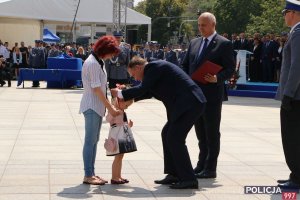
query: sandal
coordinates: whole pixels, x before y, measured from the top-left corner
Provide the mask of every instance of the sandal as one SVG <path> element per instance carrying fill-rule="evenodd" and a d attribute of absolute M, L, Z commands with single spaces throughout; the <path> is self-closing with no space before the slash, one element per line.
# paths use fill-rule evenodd
<path fill-rule="evenodd" d="M 129 180 L 127 179 L 121 178 L 121 180 L 125 183 L 129 183 Z"/>
<path fill-rule="evenodd" d="M 105 185 L 105 181 L 104 180 L 100 180 L 97 178 L 93 176 L 94 177 L 84 177 L 83 184 L 98 185 Z"/>
<path fill-rule="evenodd" d="M 95 176 L 96 178 L 100 180 L 106 182 L 104 183 L 108 183 L 108 181 L 98 176 Z"/>
<path fill-rule="evenodd" d="M 115 180 L 111 179 L 111 184 L 124 184 L 126 183 L 122 180 Z"/>

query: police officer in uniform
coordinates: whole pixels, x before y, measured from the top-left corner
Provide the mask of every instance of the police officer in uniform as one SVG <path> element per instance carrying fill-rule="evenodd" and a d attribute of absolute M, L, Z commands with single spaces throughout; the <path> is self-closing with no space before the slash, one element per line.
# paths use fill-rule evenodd
<path fill-rule="evenodd" d="M 178 59 L 175 51 L 173 51 L 172 46 L 173 45 L 167 45 L 167 50 L 165 58 L 165 60 L 174 64 L 178 66 L 179 65 L 178 63 Z"/>
<path fill-rule="evenodd" d="M 288 180 L 278 180 L 279 185 L 278 186 L 284 189 L 300 189 L 300 157 L 299 159 L 300 151 L 300 122 L 299 124 L 300 109 L 300 55 L 300 0 L 287 0 L 285 9 L 282 11 L 287 26 L 292 27 L 287 41 L 284 47 L 280 79 L 278 90 L 276 95 L 276 99 L 281 101 L 280 117 L 281 125 L 281 132 L 283 148 L 286 162 L 291 172 Z"/>
<path fill-rule="evenodd" d="M 183 67 L 182 64 L 184 59 L 187 52 L 186 44 L 182 44 L 181 46 L 181 50 L 178 54 L 178 62 L 180 67 L 182 68 Z"/>
<path fill-rule="evenodd" d="M 41 44 L 42 44 L 42 41 L 40 40 L 35 40 L 35 47 L 33 47 L 31 52 L 30 55 L 29 59 L 30 63 L 30 66 L 35 69 L 45 68 L 45 57 L 46 59 L 45 51 Z M 38 87 L 40 86 L 39 81 L 33 81 L 32 87 Z"/>
<path fill-rule="evenodd" d="M 106 61 L 105 65 L 106 67 L 107 75 L 109 83 L 109 89 L 116 88 L 116 84 L 129 84 L 129 75 L 127 71 L 127 67 L 129 63 L 130 59 L 130 50 L 125 44 L 121 42 L 123 34 L 120 32 L 114 32 L 113 34 L 116 38 L 119 44 L 119 46 L 121 51 L 119 55 L 112 58 Z"/>

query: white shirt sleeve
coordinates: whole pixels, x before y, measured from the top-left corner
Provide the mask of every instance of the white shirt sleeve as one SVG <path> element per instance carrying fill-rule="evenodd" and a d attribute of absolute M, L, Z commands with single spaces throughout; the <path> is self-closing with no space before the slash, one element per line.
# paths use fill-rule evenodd
<path fill-rule="evenodd" d="M 122 90 L 118 90 L 117 97 L 123 99 Z"/>
<path fill-rule="evenodd" d="M 89 74 L 91 82 L 91 88 L 101 87 L 101 82 L 100 78 L 101 68 L 99 65 L 100 64 L 94 63 L 90 63 L 90 67 Z"/>

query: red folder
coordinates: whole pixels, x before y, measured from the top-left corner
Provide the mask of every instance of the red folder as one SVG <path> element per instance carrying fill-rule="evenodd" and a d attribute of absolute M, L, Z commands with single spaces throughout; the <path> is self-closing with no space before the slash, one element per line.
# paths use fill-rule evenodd
<path fill-rule="evenodd" d="M 216 75 L 222 68 L 221 66 L 216 64 L 209 61 L 205 61 L 201 66 L 197 68 L 197 70 L 193 73 L 191 77 L 192 79 L 201 83 L 205 84 L 209 83 L 204 79 L 204 77 L 206 74 Z"/>

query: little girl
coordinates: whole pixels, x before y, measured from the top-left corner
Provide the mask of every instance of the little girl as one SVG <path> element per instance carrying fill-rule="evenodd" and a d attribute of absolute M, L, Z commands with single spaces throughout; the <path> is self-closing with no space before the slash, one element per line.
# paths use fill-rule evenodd
<path fill-rule="evenodd" d="M 133 126 L 133 122 L 130 119 L 128 123 L 127 117 L 124 111 L 122 114 L 115 117 L 113 117 L 109 112 L 106 118 L 106 120 L 110 123 L 111 127 L 109 133 L 108 139 L 105 143 L 106 152 L 107 156 L 115 156 L 114 160 L 112 164 L 112 173 L 111 184 L 122 184 L 129 183 L 129 180 L 122 178 L 121 174 L 122 162 L 123 157 L 125 152 L 126 153 L 132 152 L 137 150 L 135 142 L 130 128 Z M 124 101 L 117 99 L 113 99 L 113 105 L 118 109 L 123 110 L 128 108 L 133 102 L 134 100 Z M 109 148 L 106 146 L 108 145 L 112 146 Z"/>

